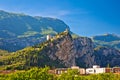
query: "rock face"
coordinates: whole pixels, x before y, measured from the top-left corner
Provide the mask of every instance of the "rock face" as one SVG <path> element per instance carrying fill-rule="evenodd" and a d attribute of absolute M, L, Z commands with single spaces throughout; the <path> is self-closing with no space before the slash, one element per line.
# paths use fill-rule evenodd
<path fill-rule="evenodd" d="M 92 66 L 94 63 L 94 59 L 93 55 L 94 49 L 93 44 L 90 38 L 82 37 L 80 37 L 78 38 L 73 41 L 75 46 L 76 52 L 76 58 L 75 56 L 76 63 L 78 66 L 85 67 L 89 67 L 87 66 L 91 67 L 92 67 Z"/>
<path fill-rule="evenodd" d="M 96 64 L 102 66 L 102 67 L 106 67 L 109 63 L 111 67 L 112 66 L 120 66 L 120 52 L 117 50 L 112 48 L 104 47 L 98 47 L 94 48 L 94 44 L 90 38 L 85 37 L 81 37 L 74 39 L 72 39 L 70 34 L 69 33 L 67 34 L 63 37 L 59 39 L 58 39 L 52 43 L 49 50 L 48 49 L 49 53 L 48 54 L 50 58 L 54 60 L 54 59 L 58 59 L 62 61 L 63 65 L 64 63 L 66 67 L 69 67 L 75 65 L 82 67 L 91 67 Z"/>
<path fill-rule="evenodd" d="M 46 47 L 49 47 L 48 51 L 45 53 L 48 53 L 49 57 L 54 60 L 58 59 L 62 61 L 63 65 L 64 63 L 66 67 L 70 67 L 74 65 L 77 65 L 83 67 L 92 67 L 93 63 L 94 63 L 94 59 L 93 55 L 94 51 L 93 44 L 90 38 L 83 37 L 75 38 L 77 39 L 72 39 L 71 35 L 69 33 L 65 33 L 66 35 L 58 39 L 52 43 L 51 43 Z"/>
<path fill-rule="evenodd" d="M 48 47 L 47 45 L 47 49 L 48 49 L 46 53 L 47 53 L 52 60 L 60 59 L 58 60 L 62 61 L 62 65 L 63 63 L 66 67 L 70 67 L 74 65 L 75 65 L 75 53 L 76 53 L 72 38 L 70 34 L 69 33 L 65 33 L 63 34 L 67 36 L 59 35 L 60 38 L 59 38 L 53 42 L 49 43 Z"/>
<path fill-rule="evenodd" d="M 120 66 L 120 51 L 117 50 L 112 48 L 104 47 L 97 47 L 99 48 L 95 48 L 94 54 L 95 58 L 95 63 L 100 65 L 101 66 L 106 67 L 109 63 L 110 67 L 119 66 Z"/>
<path fill-rule="evenodd" d="M 75 65 L 75 55 L 74 57 L 75 53 L 73 49 L 74 48 L 71 36 L 65 36 L 63 39 L 63 41 L 60 41 L 59 44 L 56 45 L 58 49 L 56 53 L 55 54 L 58 58 L 58 59 L 62 60 L 65 64 L 65 66 L 69 67 L 73 65 Z M 69 46 L 70 46 L 70 47 L 69 48 Z"/>

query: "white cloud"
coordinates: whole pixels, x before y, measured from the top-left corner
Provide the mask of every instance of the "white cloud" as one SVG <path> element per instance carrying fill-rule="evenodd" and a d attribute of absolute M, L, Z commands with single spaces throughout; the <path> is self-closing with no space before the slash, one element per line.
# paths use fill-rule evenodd
<path fill-rule="evenodd" d="M 59 16 L 63 16 L 71 14 L 70 13 L 70 11 L 66 10 L 62 10 L 57 13 Z"/>
<path fill-rule="evenodd" d="M 32 14 L 33 13 L 28 13 L 31 14 L 34 16 L 38 16 L 49 17 L 58 18 L 71 14 L 70 11 L 66 10 L 46 10 L 42 11 L 39 11 Z"/>

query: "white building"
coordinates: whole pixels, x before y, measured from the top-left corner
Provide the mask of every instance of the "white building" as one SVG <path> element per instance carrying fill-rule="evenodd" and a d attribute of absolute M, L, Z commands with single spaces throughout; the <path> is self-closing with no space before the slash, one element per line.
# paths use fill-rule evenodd
<path fill-rule="evenodd" d="M 104 73 L 105 73 L 105 68 L 96 68 L 95 70 L 95 74 Z"/>
<path fill-rule="evenodd" d="M 100 66 L 96 65 L 94 65 L 93 68 L 87 68 L 86 70 L 86 74 L 94 74 L 105 73 L 105 68 L 100 68 Z"/>
<path fill-rule="evenodd" d="M 48 41 L 49 40 L 51 39 L 51 35 L 47 35 L 46 37 Z"/>
<path fill-rule="evenodd" d="M 67 73 L 67 70 L 69 69 L 65 68 L 56 68 L 55 70 L 55 74 L 58 74 Z"/>
<path fill-rule="evenodd" d="M 84 74 L 85 74 L 85 69 L 83 68 L 79 68 L 79 66 L 72 66 L 71 69 L 77 69 L 81 75 Z"/>
<path fill-rule="evenodd" d="M 79 67 L 77 66 L 72 66 L 71 69 L 78 69 L 79 71 Z"/>
<path fill-rule="evenodd" d="M 97 65 L 93 65 L 93 68 L 99 68 L 101 67 Z"/>
<path fill-rule="evenodd" d="M 94 74 L 95 72 L 93 68 L 87 68 L 86 70 L 86 74 Z"/>
<path fill-rule="evenodd" d="M 80 68 L 79 71 L 81 75 L 85 74 L 85 69 L 84 68 Z"/>

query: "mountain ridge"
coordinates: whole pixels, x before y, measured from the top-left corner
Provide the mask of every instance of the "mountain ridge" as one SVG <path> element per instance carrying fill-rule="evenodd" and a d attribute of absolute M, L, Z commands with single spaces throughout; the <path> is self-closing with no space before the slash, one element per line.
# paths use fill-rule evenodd
<path fill-rule="evenodd" d="M 93 41 L 96 47 L 97 46 L 102 46 L 114 48 L 118 50 L 120 50 L 120 36 L 119 36 L 115 34 L 107 34 L 103 35 L 100 35 L 94 36 L 91 38 Z"/>

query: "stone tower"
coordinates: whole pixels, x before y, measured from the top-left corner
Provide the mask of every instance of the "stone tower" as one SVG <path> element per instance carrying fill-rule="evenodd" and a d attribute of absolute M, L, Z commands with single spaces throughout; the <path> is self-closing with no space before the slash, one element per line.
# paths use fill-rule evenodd
<path fill-rule="evenodd" d="M 66 29 L 67 30 L 63 31 L 68 33 L 69 31 L 67 27 Z"/>
<path fill-rule="evenodd" d="M 51 35 L 47 35 L 46 38 L 48 40 L 52 39 L 51 38 Z"/>

